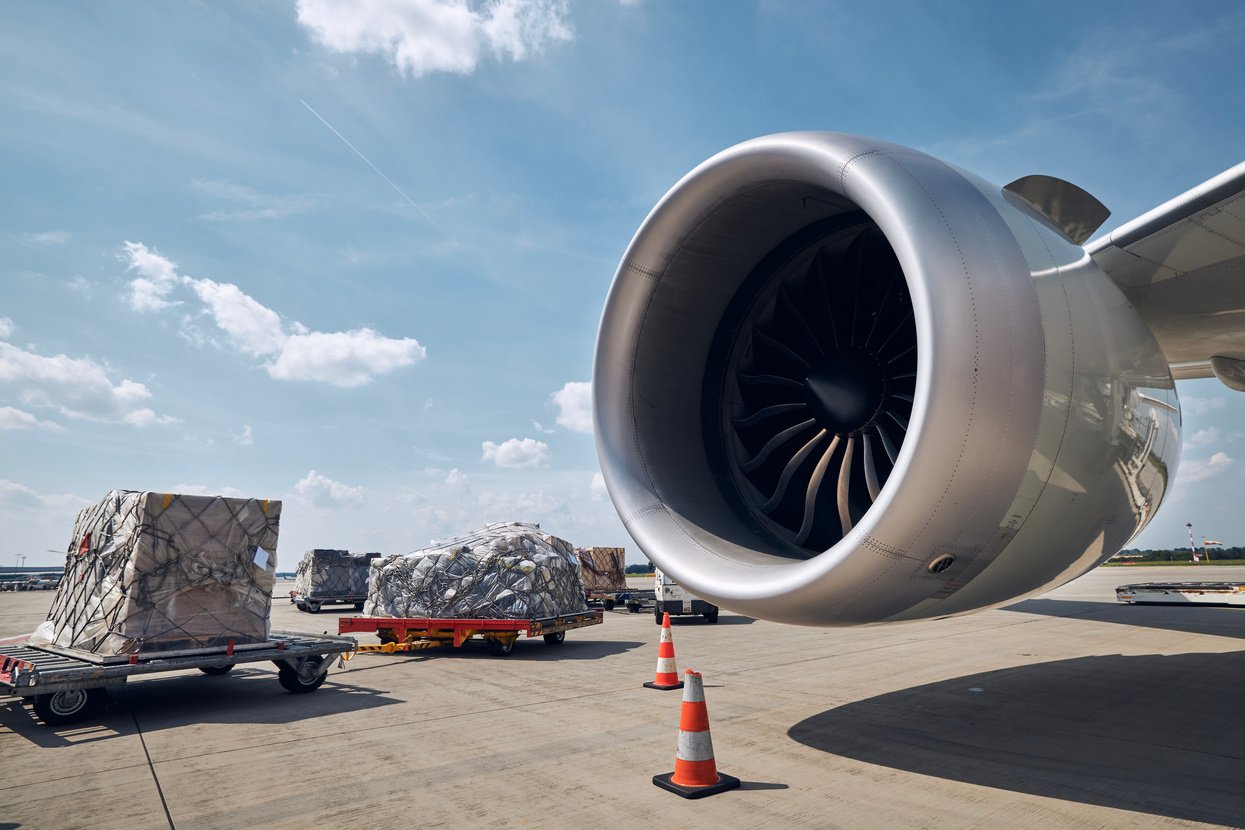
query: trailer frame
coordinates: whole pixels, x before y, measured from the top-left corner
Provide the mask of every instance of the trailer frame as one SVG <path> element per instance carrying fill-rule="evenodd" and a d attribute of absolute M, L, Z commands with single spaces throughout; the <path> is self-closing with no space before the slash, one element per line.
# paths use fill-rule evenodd
<path fill-rule="evenodd" d="M 406 618 L 349 616 L 339 617 L 339 634 L 374 633 L 383 641 L 380 645 L 360 644 L 355 651 L 392 653 L 416 651 L 439 646 L 451 645 L 457 649 L 475 636 L 484 640 L 495 656 L 508 656 L 520 636 L 543 637 L 548 645 L 561 645 L 567 631 L 603 623 L 603 611 L 599 609 L 586 609 L 580 612 L 536 619 L 428 618 Z"/>
<path fill-rule="evenodd" d="M 81 721 L 102 703 L 108 689 L 124 685 L 131 676 L 196 669 L 210 675 L 226 675 L 236 664 L 271 661 L 278 667 L 278 682 L 291 693 L 314 692 L 325 680 L 334 654 L 343 655 L 354 650 L 358 644 L 353 638 L 329 635 L 313 635 L 276 631 L 264 643 L 235 646 L 232 641 L 227 646 L 195 650 L 184 650 L 163 654 L 157 651 L 131 653 L 122 663 L 101 659 L 96 655 L 30 645 L 27 637 L 0 642 L 0 694 L 32 699 L 36 714 L 48 727 Z"/>

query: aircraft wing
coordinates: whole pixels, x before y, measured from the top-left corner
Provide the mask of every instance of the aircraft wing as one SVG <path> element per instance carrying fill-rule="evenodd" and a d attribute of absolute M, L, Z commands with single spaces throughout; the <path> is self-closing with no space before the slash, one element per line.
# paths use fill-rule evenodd
<path fill-rule="evenodd" d="M 1245 161 L 1086 245 L 1086 251 L 1123 291 L 1153 331 L 1177 379 L 1218 376 L 1226 385 L 1245 392 Z"/>

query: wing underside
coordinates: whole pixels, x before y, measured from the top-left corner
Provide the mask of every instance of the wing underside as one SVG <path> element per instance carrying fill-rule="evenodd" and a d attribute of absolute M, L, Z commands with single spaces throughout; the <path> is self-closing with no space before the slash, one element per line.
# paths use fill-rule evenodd
<path fill-rule="evenodd" d="M 1155 334 L 1177 379 L 1218 376 L 1231 386 L 1230 375 L 1245 368 L 1245 163 L 1240 164 L 1087 245 L 1085 250 L 1123 291 Z"/>

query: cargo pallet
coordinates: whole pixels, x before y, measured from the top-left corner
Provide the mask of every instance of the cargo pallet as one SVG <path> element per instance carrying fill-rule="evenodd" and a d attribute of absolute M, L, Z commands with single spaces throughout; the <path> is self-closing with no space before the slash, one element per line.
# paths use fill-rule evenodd
<path fill-rule="evenodd" d="M 1175 582 L 1171 583 L 1145 583 L 1119 586 L 1116 590 L 1117 601 L 1128 604 L 1162 604 L 1228 606 L 1245 606 L 1245 582 Z"/>
<path fill-rule="evenodd" d="M 292 590 L 290 594 L 290 602 L 296 605 L 298 610 L 311 613 L 319 613 L 322 606 L 332 604 L 352 605 L 355 611 L 362 611 L 367 595 L 304 595 Z"/>
<path fill-rule="evenodd" d="M 100 708 L 106 699 L 107 689 L 125 684 L 130 676 L 195 669 L 212 676 L 225 675 L 239 663 L 271 661 L 278 667 L 278 682 L 289 692 L 298 694 L 313 692 L 325 681 L 330 664 L 329 656 L 353 651 L 357 644 L 353 638 L 275 632 L 263 643 L 175 651 L 139 653 L 108 657 L 49 646 L 30 646 L 24 637 L 0 644 L 0 694 L 32 699 L 34 712 L 47 727 L 78 722 Z"/>
<path fill-rule="evenodd" d="M 493 655 L 508 656 L 522 633 L 531 638 L 541 636 L 549 645 L 561 645 L 567 631 L 603 623 L 603 612 L 598 609 L 587 609 L 582 612 L 538 619 L 405 618 L 352 616 L 339 618 L 339 634 L 374 633 L 382 640 L 380 645 L 360 644 L 356 652 L 407 652 L 448 645 L 456 648 L 476 636 L 484 640 Z"/>

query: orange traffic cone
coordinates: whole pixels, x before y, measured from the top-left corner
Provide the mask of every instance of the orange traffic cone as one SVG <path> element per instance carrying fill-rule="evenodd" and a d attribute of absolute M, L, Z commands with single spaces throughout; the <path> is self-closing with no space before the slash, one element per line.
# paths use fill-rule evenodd
<path fill-rule="evenodd" d="M 671 690 L 684 688 L 684 684 L 679 678 L 674 651 L 669 613 L 664 614 L 658 650 L 658 658 L 654 681 L 643 683 L 644 687 L 660 690 Z"/>
<path fill-rule="evenodd" d="M 674 772 L 653 776 L 653 783 L 684 798 L 695 799 L 740 787 L 739 779 L 718 772 L 716 768 L 701 674 L 688 669 L 685 674 L 686 680 L 681 712 L 680 727 Z"/>

